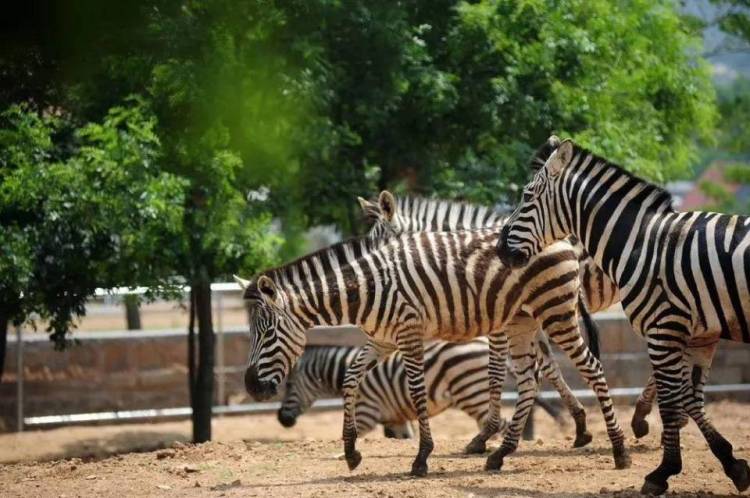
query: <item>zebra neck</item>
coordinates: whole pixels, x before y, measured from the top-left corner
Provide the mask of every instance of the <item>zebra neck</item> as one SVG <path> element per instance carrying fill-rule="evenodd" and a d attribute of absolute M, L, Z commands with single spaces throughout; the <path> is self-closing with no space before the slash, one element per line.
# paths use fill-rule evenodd
<path fill-rule="evenodd" d="M 308 368 L 307 373 L 315 378 L 326 391 L 332 394 L 341 394 L 345 375 L 347 369 L 354 359 L 361 348 L 355 347 L 327 346 L 313 347 L 311 359 L 306 365 Z"/>
<path fill-rule="evenodd" d="M 671 204 L 671 196 L 661 188 L 639 179 L 619 167 L 597 158 L 589 156 L 580 161 L 577 168 L 570 172 L 566 181 L 567 187 L 565 195 L 573 201 L 564 208 L 564 223 L 570 224 L 570 231 L 579 239 L 586 250 L 599 267 L 618 285 L 628 259 L 644 243 L 642 235 L 646 226 L 657 216 L 673 211 Z"/>
<path fill-rule="evenodd" d="M 361 291 L 359 282 L 354 278 L 348 265 L 344 265 L 333 270 L 328 274 L 318 278 L 309 278 L 296 288 L 288 290 L 287 294 L 290 298 L 291 310 L 294 317 L 302 327 L 307 329 L 318 326 L 358 325 L 356 316 L 353 312 L 360 308 Z"/>

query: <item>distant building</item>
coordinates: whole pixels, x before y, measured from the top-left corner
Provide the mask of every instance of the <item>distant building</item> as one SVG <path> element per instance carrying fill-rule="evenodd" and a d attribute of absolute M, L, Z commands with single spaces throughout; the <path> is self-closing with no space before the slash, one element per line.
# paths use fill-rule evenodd
<path fill-rule="evenodd" d="M 701 189 L 701 184 L 706 181 L 713 183 L 722 187 L 736 198 L 741 203 L 750 204 L 750 185 L 745 185 L 727 181 L 724 176 L 724 171 L 727 166 L 734 163 L 723 161 L 714 161 L 692 185 L 692 188 L 681 196 L 681 203 L 676 203 L 675 207 L 683 211 L 698 210 L 704 209 L 708 206 L 715 204 L 715 200 L 707 196 Z M 692 183 L 690 182 L 676 182 L 679 183 Z"/>

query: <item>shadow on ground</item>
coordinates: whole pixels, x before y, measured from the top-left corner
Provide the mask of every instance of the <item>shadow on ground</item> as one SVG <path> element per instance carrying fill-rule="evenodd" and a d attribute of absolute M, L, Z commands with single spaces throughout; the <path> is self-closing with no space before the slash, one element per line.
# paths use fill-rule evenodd
<path fill-rule="evenodd" d="M 79 458 L 85 461 L 93 461 L 121 454 L 147 452 L 169 447 L 176 442 L 188 443 L 189 439 L 183 433 L 175 432 L 134 431 L 126 431 L 102 437 L 96 437 L 78 440 L 64 444 L 61 450 L 45 454 L 37 460 L 44 461 L 59 459 Z"/>

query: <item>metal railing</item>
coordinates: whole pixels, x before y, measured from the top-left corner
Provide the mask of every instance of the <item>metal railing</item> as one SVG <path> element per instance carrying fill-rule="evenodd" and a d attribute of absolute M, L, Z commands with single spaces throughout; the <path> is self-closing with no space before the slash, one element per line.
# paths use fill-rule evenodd
<path fill-rule="evenodd" d="M 40 335 L 30 337 L 23 337 L 21 326 L 16 326 L 15 331 L 15 341 L 11 336 L 9 343 L 15 342 L 16 352 L 16 402 L 17 432 L 22 432 L 25 426 L 33 426 L 55 424 L 74 423 L 141 418 L 146 418 L 166 416 L 183 416 L 186 409 L 190 415 L 189 408 L 160 409 L 152 410 L 137 410 L 121 412 L 108 412 L 84 414 L 73 414 L 25 418 L 24 401 L 24 367 L 23 363 L 24 349 L 24 342 L 38 340 L 48 340 Z M 237 283 L 231 282 L 211 284 L 212 294 L 216 294 L 216 299 L 212 299 L 213 310 L 217 318 L 214 330 L 216 334 L 216 363 L 213 371 L 217 378 L 217 400 L 225 400 L 226 388 L 226 374 L 236 372 L 235 367 L 226 367 L 223 347 L 225 330 L 223 317 L 224 309 L 223 295 L 227 292 L 240 292 L 241 288 Z M 133 288 L 122 287 L 111 289 L 96 288 L 94 296 L 99 297 L 112 296 L 143 295 L 148 291 L 148 287 L 139 287 Z M 227 405 L 219 405 L 214 407 L 214 413 L 232 413 Z M 117 332 L 101 332 L 101 338 L 112 338 Z M 181 290 L 186 294 L 190 292 L 190 286 L 184 286 Z M 155 413 L 151 416 L 143 415 L 147 413 Z"/>
<path fill-rule="evenodd" d="M 42 427 L 60 425 L 186 417 L 192 413 L 190 407 L 113 411 L 37 416 L 26 417 L 24 411 L 24 342 L 47 341 L 46 335 L 23 336 L 21 327 L 16 327 L 15 337 L 9 337 L 9 343 L 16 342 L 16 371 L 17 431 L 23 431 L 25 427 Z M 237 373 L 239 367 L 225 365 L 224 341 L 226 333 L 235 334 L 246 330 L 246 326 L 226 326 L 224 318 L 225 307 L 224 296 L 227 292 L 238 292 L 242 289 L 235 283 L 213 283 L 210 290 L 217 295 L 212 301 L 215 315 L 216 351 L 216 364 L 214 369 L 217 387 L 216 403 L 213 408 L 213 414 L 243 414 L 266 413 L 276 411 L 280 406 L 278 402 L 250 403 L 231 405 L 225 404 L 227 374 Z M 350 334 L 341 342 L 342 333 L 329 330 L 321 330 L 322 334 L 310 343 L 327 344 L 334 340 L 340 344 L 359 345 L 358 338 Z M 706 385 L 706 393 L 750 393 L 750 384 Z M 92 331 L 81 333 L 90 339 L 118 339 L 135 337 L 133 331 Z M 97 289 L 95 295 L 99 297 L 146 293 L 148 289 L 143 287 L 133 288 Z M 610 388 L 610 393 L 613 397 L 626 398 L 639 396 L 642 387 Z M 318 400 L 312 407 L 317 410 L 336 409 L 343 407 L 341 400 Z M 645 352 L 630 353 L 603 354 L 604 357 L 636 360 L 646 358 Z M 182 328 L 156 331 L 146 331 L 138 335 L 186 335 L 186 330 Z M 581 399 L 595 398 L 594 393 L 586 388 L 572 391 Z M 600 319 L 624 318 L 621 312 L 606 312 L 595 315 Z M 538 394 L 544 399 L 560 399 L 557 391 L 543 391 Z M 516 392 L 505 392 L 502 399 L 513 401 L 518 397 Z M 191 289 L 186 286 L 182 289 L 186 294 Z"/>
<path fill-rule="evenodd" d="M 36 427 L 67 424 L 189 416 L 191 412 L 189 407 L 140 410 L 130 410 L 26 417 L 24 398 L 24 343 L 35 342 L 48 342 L 48 337 L 44 334 L 23 335 L 21 327 L 16 327 L 15 337 L 9 337 L 9 344 L 16 344 L 16 431 L 21 432 L 26 426 Z M 274 410 L 274 403 L 252 403 L 237 405 L 225 404 L 227 388 L 227 375 L 235 374 L 244 367 L 226 365 L 224 350 L 225 335 L 241 333 L 247 331 L 247 325 L 237 326 L 227 326 L 224 319 L 225 306 L 224 295 L 229 292 L 241 292 L 240 286 L 233 282 L 211 284 L 213 311 L 215 318 L 214 329 L 216 341 L 214 373 L 216 377 L 216 392 L 213 413 L 218 414 L 253 413 L 263 413 Z M 187 336 L 186 328 L 172 328 L 168 329 L 133 331 L 129 330 L 86 331 L 77 333 L 78 339 L 104 340 L 156 336 Z M 357 330 L 352 327 L 322 327 L 308 335 L 308 344 L 343 344 L 356 346 L 364 343 L 359 337 L 340 333 L 342 329 Z M 145 287 L 130 288 L 96 289 L 95 297 L 122 296 L 132 294 L 143 295 L 149 290 Z M 312 407 L 316 409 L 329 409 L 341 407 L 339 400 L 321 400 Z M 187 294 L 191 290 L 188 285 L 181 289 Z"/>

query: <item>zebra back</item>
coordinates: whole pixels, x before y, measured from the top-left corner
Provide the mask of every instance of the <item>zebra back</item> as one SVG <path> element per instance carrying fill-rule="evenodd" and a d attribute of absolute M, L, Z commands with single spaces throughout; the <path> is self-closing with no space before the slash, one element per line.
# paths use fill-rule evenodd
<path fill-rule="evenodd" d="M 491 227 L 501 224 L 505 220 L 505 216 L 488 207 L 464 202 L 433 199 L 415 196 L 406 196 L 396 199 L 389 191 L 382 191 L 377 200 L 369 201 L 358 198 L 365 217 L 372 225 L 368 234 L 372 240 L 381 241 L 406 233 L 423 231 L 436 232 L 473 229 Z"/>

